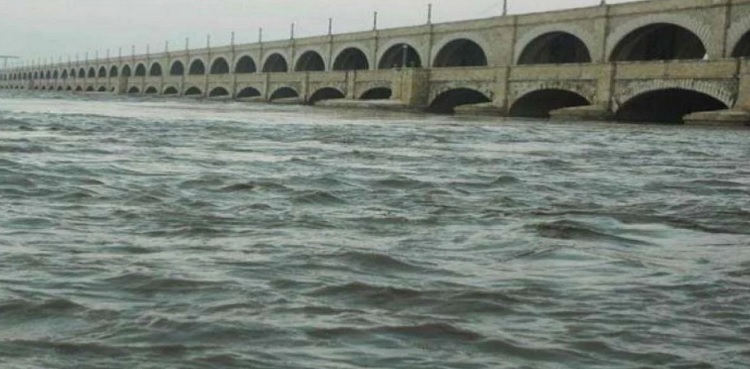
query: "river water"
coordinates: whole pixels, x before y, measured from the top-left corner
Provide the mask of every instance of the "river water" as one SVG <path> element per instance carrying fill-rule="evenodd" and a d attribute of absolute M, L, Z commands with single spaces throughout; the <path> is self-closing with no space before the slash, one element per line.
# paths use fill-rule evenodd
<path fill-rule="evenodd" d="M 381 368 L 385 369 L 446 368 L 750 368 L 750 130 L 590 123 L 573 124 L 273 106 L 258 104 L 2 93 L 0 103 L 0 367 L 17 369 L 188 368 Z"/>

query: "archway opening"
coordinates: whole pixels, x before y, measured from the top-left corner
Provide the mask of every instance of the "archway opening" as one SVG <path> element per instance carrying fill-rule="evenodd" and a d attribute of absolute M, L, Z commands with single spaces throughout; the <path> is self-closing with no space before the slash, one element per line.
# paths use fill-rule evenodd
<path fill-rule="evenodd" d="M 144 93 L 147 94 L 157 94 L 158 92 L 157 88 L 152 86 L 149 86 L 145 91 Z"/>
<path fill-rule="evenodd" d="M 184 95 L 187 96 L 200 96 L 202 95 L 202 91 L 199 88 L 195 87 L 191 87 L 186 90 Z"/>
<path fill-rule="evenodd" d="M 215 75 L 224 74 L 228 74 L 230 70 L 229 64 L 228 63 L 225 59 L 220 57 L 213 62 L 210 69 L 210 74 Z"/>
<path fill-rule="evenodd" d="M 55 70 L 52 75 L 53 80 L 54 79 L 58 79 L 59 75 L 59 74 L 57 70 Z"/>
<path fill-rule="evenodd" d="M 381 87 L 379 88 L 374 88 L 367 91 L 360 96 L 360 100 L 386 100 L 392 98 L 392 90 L 389 88 Z"/>
<path fill-rule="evenodd" d="M 75 90 L 75 91 L 80 92 L 84 91 L 82 90 L 84 89 L 80 86 L 77 86 Z"/>
<path fill-rule="evenodd" d="M 750 57 L 750 32 L 746 32 L 735 46 L 732 52 L 731 57 L 738 58 L 746 58 Z"/>
<path fill-rule="evenodd" d="M 196 59 L 190 64 L 189 73 L 191 75 L 204 75 L 206 72 L 205 65 L 202 60 L 198 59 Z"/>
<path fill-rule="evenodd" d="M 307 51 L 299 57 L 295 67 L 295 71 L 325 71 L 325 63 L 321 55 L 314 51 Z"/>
<path fill-rule="evenodd" d="M 78 76 L 80 79 L 84 79 L 86 78 L 86 74 L 85 69 L 81 68 L 78 72 Z M 35 72 L 34 79 L 35 79 L 39 78 L 38 77 Z"/>
<path fill-rule="evenodd" d="M 133 86 L 129 88 L 127 92 L 129 94 L 138 94 L 140 93 L 140 89 L 138 88 L 139 87 Z"/>
<path fill-rule="evenodd" d="M 149 72 L 149 76 L 162 76 L 162 67 L 159 62 L 152 64 L 150 69 Z"/>
<path fill-rule="evenodd" d="M 428 109 L 429 112 L 441 114 L 451 114 L 455 113 L 455 108 L 464 105 L 486 103 L 491 102 L 491 98 L 480 92 L 472 89 L 464 88 L 455 89 L 449 90 L 440 94 L 433 100 Z"/>
<path fill-rule="evenodd" d="M 86 92 L 94 92 L 95 90 L 93 86 L 89 86 L 88 88 L 87 86 Z"/>
<path fill-rule="evenodd" d="M 170 75 L 173 76 L 180 76 L 184 75 L 185 70 L 184 65 L 181 61 L 178 60 L 173 63 L 170 68 Z"/>
<path fill-rule="evenodd" d="M 88 71 L 87 77 L 90 78 L 95 78 L 96 76 L 96 71 L 92 66 Z"/>
<path fill-rule="evenodd" d="M 209 97 L 227 97 L 230 95 L 228 90 L 222 87 L 216 87 L 209 92 Z"/>
<path fill-rule="evenodd" d="M 235 73 L 242 74 L 257 73 L 257 67 L 255 62 L 252 57 L 248 56 L 242 56 L 237 62 L 235 69 Z"/>
<path fill-rule="evenodd" d="M 315 104 L 320 101 L 336 99 L 341 99 L 345 97 L 343 93 L 337 89 L 328 87 L 329 88 L 323 88 L 318 90 L 309 97 L 308 104 Z"/>
<path fill-rule="evenodd" d="M 298 98 L 299 94 L 293 89 L 289 87 L 283 87 L 278 89 L 271 95 L 270 99 L 271 101 L 279 99 L 294 98 Z"/>
<path fill-rule="evenodd" d="M 360 70 L 365 70 L 369 69 L 369 63 L 364 52 L 357 48 L 351 47 L 341 51 L 336 58 L 333 66 L 333 70 L 337 71 Z"/>
<path fill-rule="evenodd" d="M 247 87 L 243 89 L 238 93 L 237 98 L 248 98 L 261 96 L 261 95 L 260 91 L 252 87 Z"/>
<path fill-rule="evenodd" d="M 99 78 L 106 78 L 107 76 L 107 72 L 106 67 L 103 66 L 99 68 L 98 75 Z"/>
<path fill-rule="evenodd" d="M 174 95 L 178 94 L 178 90 L 174 87 L 172 86 L 170 86 L 165 89 L 163 94 L 166 95 Z"/>
<path fill-rule="evenodd" d="M 144 64 L 138 64 L 135 71 L 135 76 L 138 77 L 142 77 L 146 76 L 146 68 Z"/>
<path fill-rule="evenodd" d="M 68 72 L 67 70 L 63 70 L 62 74 L 61 75 L 61 79 L 67 79 L 68 77 Z"/>
<path fill-rule="evenodd" d="M 566 32 L 551 32 L 540 36 L 531 41 L 524 49 L 518 61 L 518 65 L 542 64 L 590 63 L 591 59 L 590 53 L 585 43 L 580 39 L 574 35 Z"/>
<path fill-rule="evenodd" d="M 647 92 L 634 97 L 627 101 L 617 110 L 616 117 L 618 121 L 632 122 L 669 123 L 683 123 L 683 119 L 686 115 L 697 112 L 728 109 L 727 105 L 716 98 L 700 92 L 684 89 L 674 88 Z"/>
<path fill-rule="evenodd" d="M 98 92 L 106 92 L 106 88 L 104 86 L 100 86 L 98 90 Z"/>
<path fill-rule="evenodd" d="M 122 69 L 122 76 L 125 77 L 130 77 L 132 74 L 131 68 L 129 65 L 125 65 Z"/>
<path fill-rule="evenodd" d="M 57 91 L 63 91 L 63 87 L 62 86 L 58 86 Z"/>
<path fill-rule="evenodd" d="M 263 67 L 263 73 L 271 73 L 288 72 L 288 64 L 285 58 L 281 55 L 277 53 L 274 53 L 267 59 Z"/>
<path fill-rule="evenodd" d="M 72 86 L 67 86 L 65 90 L 68 91 L 72 91 Z"/>
<path fill-rule="evenodd" d="M 51 71 L 47 71 L 46 74 L 46 79 L 51 79 Z"/>
<path fill-rule="evenodd" d="M 117 66 L 112 66 L 110 69 L 110 70 L 109 74 L 111 78 L 114 77 L 118 77 L 118 70 Z"/>
<path fill-rule="evenodd" d="M 473 41 L 468 39 L 458 39 L 450 42 L 443 47 L 438 53 L 435 59 L 434 67 L 465 67 L 488 66 L 486 54 L 480 45 Z"/>
<path fill-rule="evenodd" d="M 667 23 L 658 23 L 642 27 L 630 33 L 619 42 L 612 53 L 610 59 L 612 61 L 642 61 L 665 60 L 679 60 L 702 59 L 706 57 L 707 53 L 705 46 L 699 37 L 691 31 L 678 25 Z"/>
<path fill-rule="evenodd" d="M 546 89 L 528 93 L 520 98 L 512 105 L 509 115 L 515 117 L 540 118 L 549 118 L 551 111 L 563 108 L 590 105 L 589 101 L 581 95 L 570 91 L 557 89 Z"/>
<path fill-rule="evenodd" d="M 391 47 L 383 54 L 378 65 L 378 69 L 405 68 L 403 67 L 418 68 L 422 67 L 422 62 L 418 52 L 415 48 L 405 43 L 398 44 Z"/>

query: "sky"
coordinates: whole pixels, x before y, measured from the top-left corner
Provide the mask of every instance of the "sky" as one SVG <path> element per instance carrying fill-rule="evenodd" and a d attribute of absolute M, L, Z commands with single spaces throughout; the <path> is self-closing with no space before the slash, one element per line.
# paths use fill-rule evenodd
<path fill-rule="evenodd" d="M 291 23 L 295 23 L 297 37 L 327 34 L 328 18 L 334 18 L 334 33 L 370 30 L 373 23 L 373 12 L 378 11 L 378 28 L 386 28 L 422 24 L 426 23 L 428 2 L 433 4 L 433 22 L 440 22 L 478 18 L 500 15 L 502 11 L 502 0 L 0 0 L 0 55 L 15 55 L 27 60 L 52 59 L 83 58 L 86 52 L 92 60 L 98 51 L 99 57 L 105 57 L 107 48 L 115 56 L 121 47 L 124 55 L 129 55 L 132 45 L 136 45 L 136 53 L 144 53 L 148 44 L 151 51 L 163 51 L 168 40 L 171 49 L 184 48 L 186 38 L 190 39 L 191 47 L 205 46 L 208 34 L 215 46 L 228 44 L 234 30 L 237 43 L 255 42 L 258 38 L 258 28 L 264 27 L 264 41 L 289 38 Z M 557 9 L 599 5 L 600 0 L 509 0 L 509 14 L 518 14 Z M 629 2 L 635 0 L 607 0 L 611 4 Z"/>

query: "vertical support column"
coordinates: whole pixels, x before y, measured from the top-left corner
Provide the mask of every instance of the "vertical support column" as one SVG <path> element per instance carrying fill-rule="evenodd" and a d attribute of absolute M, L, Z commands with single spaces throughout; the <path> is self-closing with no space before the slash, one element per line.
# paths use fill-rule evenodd
<path fill-rule="evenodd" d="M 348 99 L 355 99 L 356 93 L 356 86 L 357 70 L 346 71 L 346 84 L 347 88 L 345 96 Z"/>
<path fill-rule="evenodd" d="M 236 32 L 232 31 L 230 45 L 231 43 L 231 59 L 232 60 L 228 61 L 230 70 L 231 82 L 231 87 L 230 95 L 232 99 L 235 99 L 237 94 L 237 79 L 236 66 L 237 60 L 236 56 L 235 39 L 235 33 Z"/>
<path fill-rule="evenodd" d="M 394 85 L 394 92 L 398 88 L 400 98 L 401 102 L 414 109 L 421 109 L 426 108 L 429 102 L 430 76 L 430 70 L 418 68 L 403 68 L 400 73 L 401 77 L 399 83 L 399 87 Z"/>
<path fill-rule="evenodd" d="M 729 107 L 738 110 L 750 110 L 750 60 L 746 59 L 736 59 L 737 67 L 737 76 L 739 79 L 737 100 L 734 107 Z"/>
<path fill-rule="evenodd" d="M 209 97 L 209 80 L 211 73 L 212 54 L 211 49 L 211 39 L 210 35 L 207 35 L 207 57 L 205 65 L 204 83 L 203 92 L 203 97 Z"/>

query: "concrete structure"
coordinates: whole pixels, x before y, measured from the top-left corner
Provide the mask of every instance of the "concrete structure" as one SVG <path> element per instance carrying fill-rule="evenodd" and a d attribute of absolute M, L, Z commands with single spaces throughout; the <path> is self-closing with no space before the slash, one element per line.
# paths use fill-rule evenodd
<path fill-rule="evenodd" d="M 311 103 L 331 99 L 393 99 L 407 107 L 438 112 L 453 112 L 455 108 L 465 113 L 542 117 L 549 115 L 588 118 L 615 118 L 632 121 L 683 121 L 728 121 L 745 123 L 750 117 L 744 110 L 750 108 L 750 64 L 744 59 L 750 56 L 750 0 L 656 0 L 439 24 L 220 47 L 165 52 L 5 70 L 0 73 L 0 88 L 105 92 L 274 101 L 280 99 Z"/>

